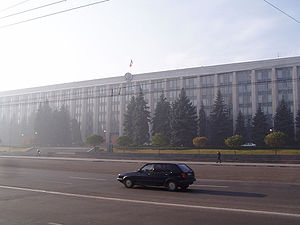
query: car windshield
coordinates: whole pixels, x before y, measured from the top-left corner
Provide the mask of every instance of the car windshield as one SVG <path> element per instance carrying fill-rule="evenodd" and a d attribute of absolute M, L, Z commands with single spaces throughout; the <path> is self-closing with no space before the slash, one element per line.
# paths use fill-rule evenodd
<path fill-rule="evenodd" d="M 178 165 L 183 172 L 191 172 L 192 171 L 187 165 L 183 164 L 180 164 Z"/>

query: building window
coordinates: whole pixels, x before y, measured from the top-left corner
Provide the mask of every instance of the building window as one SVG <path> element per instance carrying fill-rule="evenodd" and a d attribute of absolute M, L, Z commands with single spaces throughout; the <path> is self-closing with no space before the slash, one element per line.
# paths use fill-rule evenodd
<path fill-rule="evenodd" d="M 223 74 L 218 74 L 218 83 L 220 86 L 225 85 L 232 84 L 232 73 L 225 73 Z"/>
<path fill-rule="evenodd" d="M 179 97 L 180 89 L 180 79 L 178 78 L 174 78 L 176 79 L 169 79 L 167 80 L 167 84 L 168 90 L 167 88 L 168 94 L 168 100 L 169 102 L 173 102 Z"/>
<path fill-rule="evenodd" d="M 256 73 L 256 79 L 258 83 L 267 81 L 271 81 L 271 70 L 257 70 Z"/>
<path fill-rule="evenodd" d="M 164 91 L 163 86 L 164 81 L 162 80 L 156 80 L 152 82 L 153 90 L 153 94 L 154 108 L 155 108 L 157 103 L 160 99 L 161 93 L 162 95 Z"/>
<path fill-rule="evenodd" d="M 292 79 L 292 68 L 288 67 L 284 68 L 277 68 L 276 71 L 276 76 L 277 80 L 287 80 Z"/>
<path fill-rule="evenodd" d="M 201 76 L 200 79 L 200 86 L 203 87 L 210 87 L 214 86 L 214 75 L 209 75 L 211 76 Z"/>
<path fill-rule="evenodd" d="M 238 88 L 239 100 L 239 108 L 246 117 L 250 117 L 252 114 L 252 96 L 251 77 L 251 71 L 240 71 L 238 72 L 237 73 Z"/>
<path fill-rule="evenodd" d="M 242 83 L 251 83 L 251 71 L 240 71 L 238 72 L 237 73 L 237 81 L 239 84 Z"/>
<path fill-rule="evenodd" d="M 276 71 L 276 79 L 277 77 L 276 83 L 278 91 L 278 97 L 277 101 L 280 102 L 283 98 L 287 103 L 287 105 L 291 108 L 293 105 L 293 97 L 292 72 L 292 68 L 290 67 L 286 67 L 284 68 L 277 68 Z"/>

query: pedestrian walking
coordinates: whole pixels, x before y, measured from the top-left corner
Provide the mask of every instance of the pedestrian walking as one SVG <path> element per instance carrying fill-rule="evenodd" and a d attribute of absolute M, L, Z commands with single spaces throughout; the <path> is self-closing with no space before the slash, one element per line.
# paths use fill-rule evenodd
<path fill-rule="evenodd" d="M 37 149 L 37 156 L 40 156 L 40 151 L 41 150 Z"/>
<path fill-rule="evenodd" d="M 221 163 L 221 154 L 219 150 L 217 153 L 217 159 L 216 163 L 219 163 L 217 162 Z"/>

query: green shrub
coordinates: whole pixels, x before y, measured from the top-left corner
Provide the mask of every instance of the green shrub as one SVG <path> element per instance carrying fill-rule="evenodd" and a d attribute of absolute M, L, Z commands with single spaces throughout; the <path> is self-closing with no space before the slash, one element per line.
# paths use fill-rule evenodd
<path fill-rule="evenodd" d="M 86 138 L 86 142 L 89 146 L 93 146 L 94 147 L 99 145 L 103 143 L 104 140 L 103 137 L 97 134 L 93 134 L 91 135 Z"/>
<path fill-rule="evenodd" d="M 280 132 L 274 132 L 270 134 L 267 135 L 264 140 L 267 145 L 274 148 L 281 148 L 285 146 L 287 139 L 287 135 L 282 132 L 278 131 Z"/>
<path fill-rule="evenodd" d="M 242 145 L 244 141 L 243 142 L 243 137 L 240 135 L 235 135 L 231 137 L 230 137 L 225 140 L 225 144 L 229 147 L 232 148 L 238 148 Z"/>
<path fill-rule="evenodd" d="M 132 141 L 128 136 L 124 135 L 125 136 L 120 136 L 116 139 L 116 143 L 121 147 L 127 147 L 131 145 L 132 143 Z"/>
<path fill-rule="evenodd" d="M 151 144 L 154 146 L 167 146 L 169 145 L 169 141 L 168 137 L 160 133 L 156 133 L 152 138 L 151 140 Z"/>

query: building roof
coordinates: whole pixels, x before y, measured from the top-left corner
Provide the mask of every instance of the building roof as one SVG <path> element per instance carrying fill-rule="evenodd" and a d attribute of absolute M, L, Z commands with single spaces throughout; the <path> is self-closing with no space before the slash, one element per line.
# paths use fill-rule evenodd
<path fill-rule="evenodd" d="M 206 66 L 191 68 L 180 69 L 164 71 L 146 73 L 138 74 L 134 74 L 133 77 L 132 82 L 139 81 L 147 81 L 149 80 L 182 77 L 201 76 L 223 73 L 227 73 L 235 71 L 239 71 L 259 69 L 264 69 L 274 67 L 283 67 L 295 65 L 300 65 L 300 56 L 295 57 L 280 58 L 265 60 L 255 61 L 236 63 Z M 32 93 L 52 91 L 85 87 L 107 85 L 118 84 L 127 82 L 123 76 L 116 76 L 118 77 L 105 78 L 74 82 L 44 86 L 29 88 L 14 90 L 0 92 L 0 96 L 8 96 L 26 94 Z"/>

